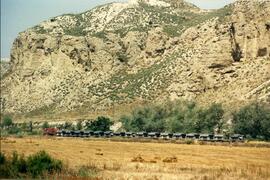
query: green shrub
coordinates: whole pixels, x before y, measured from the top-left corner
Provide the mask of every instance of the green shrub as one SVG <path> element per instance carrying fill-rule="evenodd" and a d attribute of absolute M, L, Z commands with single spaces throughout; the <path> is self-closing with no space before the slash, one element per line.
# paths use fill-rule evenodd
<path fill-rule="evenodd" d="M 44 29 L 44 27 L 40 26 L 35 26 L 34 28 L 36 32 L 40 34 L 44 34 L 48 33 L 48 30 Z"/>
<path fill-rule="evenodd" d="M 34 135 L 32 136 L 38 135 L 42 135 L 42 131 L 40 130 L 34 130 L 30 132 L 27 132 L 27 135 Z"/>
<path fill-rule="evenodd" d="M 56 172 L 60 172 L 62 169 L 62 162 L 59 160 L 54 159 L 48 154 L 44 151 L 41 151 L 37 153 L 28 157 L 27 162 L 27 170 L 31 176 L 35 178 L 43 175 L 46 173 L 52 174 L 52 173 Z"/>
<path fill-rule="evenodd" d="M 0 153 L 0 178 L 26 178 L 30 176 L 34 178 L 39 177 L 41 178 L 45 176 L 44 175 L 62 171 L 62 162 L 58 160 L 54 159 L 44 151 L 41 151 L 27 158 L 26 158 L 22 155 L 18 155 L 16 151 L 13 153 L 11 158 L 10 159 L 6 158 L 4 154 Z"/>
<path fill-rule="evenodd" d="M 17 134 L 21 132 L 21 129 L 16 126 L 12 126 L 14 127 L 10 127 L 8 130 L 8 134 Z"/>
<path fill-rule="evenodd" d="M 12 156 L 10 160 L 6 158 L 4 154 L 1 153 L 0 156 L 1 161 L 0 166 L 0 178 L 19 178 L 25 176 L 26 170 L 26 162 L 24 156 L 20 156 L 16 153 L 18 152 L 13 152 Z"/>
<path fill-rule="evenodd" d="M 76 36 L 85 36 L 88 34 L 84 31 L 84 27 L 80 26 L 76 26 L 68 29 L 64 29 L 64 33 L 67 35 Z"/>
<path fill-rule="evenodd" d="M 25 173 L 27 172 L 27 168 L 26 161 L 23 155 L 19 156 L 16 151 L 14 152 L 13 153 L 11 161 L 13 177 L 18 176 L 19 173 Z"/>
<path fill-rule="evenodd" d="M 2 125 L 4 127 L 9 127 L 13 124 L 12 119 L 10 116 L 6 116 L 3 118 Z"/>
<path fill-rule="evenodd" d="M 5 156 L 6 155 L 1 152 L 0 153 L 0 178 L 9 178 L 10 176 L 10 170 L 11 172 L 10 164 L 7 160 Z"/>
<path fill-rule="evenodd" d="M 15 137 L 18 138 L 23 138 L 24 134 L 22 132 L 18 132 L 20 133 L 17 133 Z"/>
<path fill-rule="evenodd" d="M 129 58 L 128 57 L 125 53 L 121 52 L 117 52 L 116 55 L 119 61 L 123 63 L 127 63 Z"/>
<path fill-rule="evenodd" d="M 106 32 L 102 31 L 92 34 L 92 36 L 105 40 L 108 40 Z"/>
<path fill-rule="evenodd" d="M 179 27 L 178 26 L 168 25 L 163 27 L 163 31 L 169 35 L 171 37 L 176 37 L 180 35 L 181 34 L 177 31 L 179 31 Z"/>
<path fill-rule="evenodd" d="M 27 131 L 28 127 L 27 129 L 27 123 L 25 122 L 24 121 L 21 125 L 22 132 L 23 131 Z"/>
<path fill-rule="evenodd" d="M 4 164 L 6 160 L 6 159 L 5 155 L 1 152 L 0 153 L 0 165 Z"/>
<path fill-rule="evenodd" d="M 194 140 L 186 140 L 185 143 L 188 144 L 194 144 Z"/>

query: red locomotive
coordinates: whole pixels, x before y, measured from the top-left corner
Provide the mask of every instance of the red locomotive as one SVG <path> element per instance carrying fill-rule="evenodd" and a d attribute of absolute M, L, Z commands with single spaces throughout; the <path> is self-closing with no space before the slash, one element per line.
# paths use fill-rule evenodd
<path fill-rule="evenodd" d="M 43 131 L 43 135 L 48 135 L 53 136 L 57 134 L 58 129 L 56 128 L 44 128 Z"/>

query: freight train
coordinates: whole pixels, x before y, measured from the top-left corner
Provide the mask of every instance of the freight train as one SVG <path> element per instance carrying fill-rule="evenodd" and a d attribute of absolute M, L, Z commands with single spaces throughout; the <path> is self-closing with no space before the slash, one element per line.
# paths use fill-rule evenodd
<path fill-rule="evenodd" d="M 223 142 L 228 141 L 239 142 L 243 142 L 245 139 L 244 135 L 239 134 L 229 135 L 231 136 L 226 136 L 222 134 L 208 134 L 188 133 L 189 134 L 183 133 L 170 133 L 162 132 L 164 133 L 154 132 L 123 132 L 101 131 L 81 131 L 59 130 L 54 130 L 47 128 L 48 129 L 44 129 L 44 135 L 55 135 L 61 137 L 71 137 L 92 138 L 90 137 L 99 138 L 111 138 L 115 137 L 130 138 L 140 138 L 161 139 L 165 139 L 167 140 L 172 139 L 179 140 L 177 139 L 190 140 L 210 141 Z"/>

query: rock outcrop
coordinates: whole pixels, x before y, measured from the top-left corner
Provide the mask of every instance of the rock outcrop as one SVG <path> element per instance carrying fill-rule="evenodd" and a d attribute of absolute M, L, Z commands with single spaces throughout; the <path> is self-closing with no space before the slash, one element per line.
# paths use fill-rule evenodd
<path fill-rule="evenodd" d="M 67 14 L 50 19 L 19 34 L 13 44 L 9 71 L 2 81 L 1 107 L 4 113 L 12 114 L 18 118 L 55 119 L 74 119 L 85 118 L 102 114 L 117 116 L 138 104 L 153 102 L 162 102 L 166 100 L 184 99 L 195 100 L 205 105 L 215 102 L 219 102 L 230 108 L 258 99 L 269 103 L 270 57 L 270 2 L 265 0 L 240 0 L 219 10 L 206 11 L 184 1 L 166 0 L 133 0 L 126 3 L 113 3 L 98 7 L 81 14 Z"/>

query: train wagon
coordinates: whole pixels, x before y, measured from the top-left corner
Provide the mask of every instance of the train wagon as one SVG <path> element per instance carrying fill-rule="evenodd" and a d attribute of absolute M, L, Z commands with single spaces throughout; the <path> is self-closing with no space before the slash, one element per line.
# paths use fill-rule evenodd
<path fill-rule="evenodd" d="M 188 133 L 190 134 L 186 134 L 186 138 L 189 139 L 195 139 L 195 135 L 192 133 Z"/>
<path fill-rule="evenodd" d="M 100 137 L 104 136 L 104 132 L 102 131 L 95 131 L 94 134 L 95 137 Z"/>
<path fill-rule="evenodd" d="M 120 136 L 120 132 L 115 132 L 114 131 L 113 136 L 119 137 Z"/>
<path fill-rule="evenodd" d="M 85 138 L 90 137 L 90 131 L 84 131 L 83 137 Z"/>
<path fill-rule="evenodd" d="M 147 137 L 148 135 L 148 133 L 146 132 L 139 132 L 135 134 L 138 136 L 136 137 Z"/>
<path fill-rule="evenodd" d="M 215 136 L 214 134 L 214 141 L 219 141 L 220 142 L 224 141 L 224 135 L 220 134 L 216 134 Z"/>
<path fill-rule="evenodd" d="M 209 135 L 210 134 L 200 134 L 199 140 L 206 140 L 204 141 L 210 140 Z"/>
<path fill-rule="evenodd" d="M 240 134 L 233 134 L 230 138 L 230 140 L 234 142 L 239 141 L 244 141 L 244 136 Z"/>
<path fill-rule="evenodd" d="M 126 137 L 129 137 L 127 138 L 133 137 L 133 134 L 135 133 L 130 132 L 126 132 Z"/>
<path fill-rule="evenodd" d="M 112 131 L 105 131 L 104 134 L 104 136 L 108 138 L 111 137 L 112 137 L 113 134 Z"/>
<path fill-rule="evenodd" d="M 43 135 L 47 135 L 52 136 L 57 135 L 58 129 L 56 128 L 44 128 L 43 131 Z"/>
<path fill-rule="evenodd" d="M 150 132 L 149 134 L 148 132 L 148 137 L 151 138 L 156 138 L 156 132 Z"/>
<path fill-rule="evenodd" d="M 182 133 L 173 133 L 173 137 L 176 139 L 178 139 L 182 138 Z"/>
<path fill-rule="evenodd" d="M 126 132 L 120 132 L 120 136 L 123 137 L 127 136 L 126 135 Z"/>

